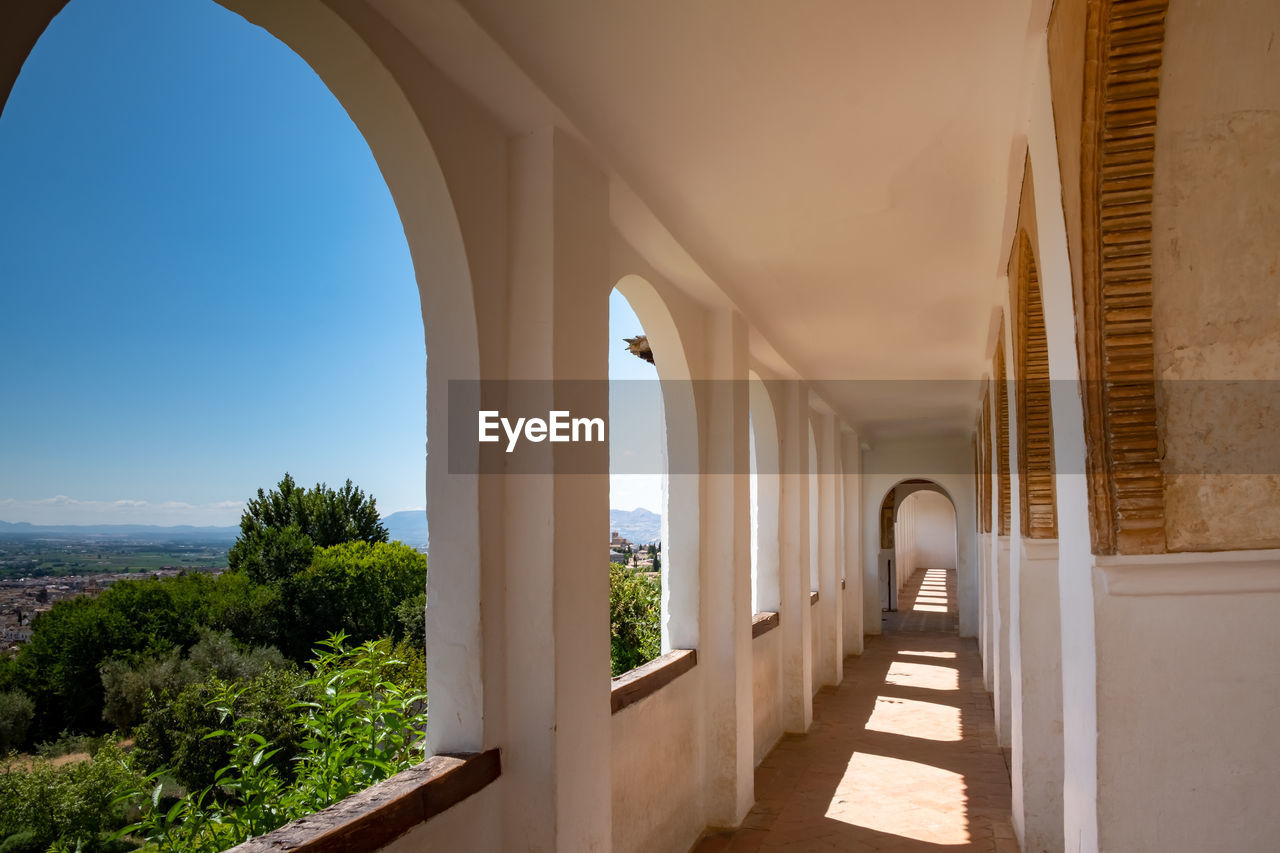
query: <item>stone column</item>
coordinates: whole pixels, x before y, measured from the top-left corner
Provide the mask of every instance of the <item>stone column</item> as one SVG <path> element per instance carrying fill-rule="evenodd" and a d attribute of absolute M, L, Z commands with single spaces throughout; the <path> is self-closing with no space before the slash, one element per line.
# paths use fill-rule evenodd
<path fill-rule="evenodd" d="M 748 438 L 749 408 L 747 326 L 737 311 L 719 310 L 708 313 L 705 338 L 708 382 L 699 383 L 706 410 L 706 430 L 700 567 L 700 623 L 699 664 L 704 670 L 707 790 L 705 803 L 710 826 L 738 826 L 754 803 L 754 753 L 750 524 Z"/>
<path fill-rule="evenodd" d="M 840 556 L 839 530 L 837 512 L 837 422 L 834 414 L 818 414 L 815 419 L 818 463 L 819 559 L 819 603 L 822 631 L 818 645 L 820 651 L 819 672 L 820 683 L 824 685 L 839 685 L 843 674 L 843 639 L 838 560 Z"/>
<path fill-rule="evenodd" d="M 596 445 L 542 443 L 522 448 L 505 481 L 506 609 L 506 642 L 507 741 L 502 745 L 506 843 L 526 849 L 573 851 L 608 848 L 611 837 L 611 731 L 607 553 L 609 487 L 607 442 Z M 545 129 L 511 142 L 511 271 L 509 305 L 513 321 L 508 345 L 509 407 L 512 411 L 565 410 L 607 415 L 608 248 L 608 183 L 573 141 L 557 130 Z M 556 476 L 568 459 L 587 474 Z M 597 380 L 586 386 L 571 380 Z"/>
<path fill-rule="evenodd" d="M 844 431 L 840 437 L 840 451 L 842 455 L 843 522 L 844 552 L 844 585 L 842 591 L 843 635 L 843 649 L 845 654 L 861 655 L 864 645 L 863 632 L 863 585 L 862 574 L 863 532 L 861 520 L 861 452 L 859 435 Z"/>
<path fill-rule="evenodd" d="M 781 435 L 780 474 L 781 487 L 780 508 L 780 576 L 781 598 L 780 627 L 783 650 L 783 718 L 785 731 L 801 733 L 807 731 L 812 721 L 812 667 L 810 594 L 808 451 L 808 391 L 800 382 L 786 382 L 782 390 L 783 401 L 779 430 Z"/>

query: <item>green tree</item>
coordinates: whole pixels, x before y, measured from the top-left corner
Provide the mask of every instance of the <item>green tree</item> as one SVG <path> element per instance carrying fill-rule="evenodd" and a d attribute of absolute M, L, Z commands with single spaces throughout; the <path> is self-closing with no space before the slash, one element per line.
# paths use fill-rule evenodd
<path fill-rule="evenodd" d="M 147 704 L 158 697 L 180 694 L 190 684 L 214 677 L 227 681 L 248 681 L 271 668 L 284 670 L 290 668 L 282 654 L 274 647 L 241 648 L 228 633 L 201 628 L 199 641 L 192 646 L 184 659 L 176 648 L 162 654 L 143 656 L 134 664 L 122 659 L 112 659 L 101 667 L 104 696 L 103 718 L 119 731 L 127 732 L 141 721 Z"/>
<path fill-rule="evenodd" d="M 661 593 L 659 584 L 646 574 L 636 571 L 614 562 L 610 567 L 611 662 L 613 675 L 617 676 L 659 656 L 661 651 L 660 606 Z"/>
<path fill-rule="evenodd" d="M 259 488 L 256 498 L 249 501 L 240 521 L 241 534 L 229 552 L 228 563 L 231 569 L 243 569 L 256 582 L 280 581 L 302 570 L 310 563 L 311 553 L 306 545 L 323 548 L 347 542 L 362 541 L 370 544 L 388 541 L 389 535 L 378 514 L 375 499 L 353 485 L 349 478 L 341 489 L 334 490 L 321 482 L 312 489 L 300 488 L 287 472 L 276 488 L 268 492 Z"/>
<path fill-rule="evenodd" d="M 398 624 L 397 637 L 419 648 L 425 648 L 425 616 L 426 594 L 424 590 L 404 600 L 395 608 L 395 616 Z"/>
<path fill-rule="evenodd" d="M 54 737 L 61 731 L 98 732 L 105 730 L 102 714 L 104 695 L 99 669 L 105 661 L 118 657 L 128 659 L 139 654 L 158 654 L 175 647 L 186 648 L 198 639 L 198 629 L 208 616 L 204 593 L 213 585 L 213 579 L 203 575 L 187 575 L 164 579 L 119 582 L 97 597 L 81 597 L 63 600 L 36 618 L 31 639 L 21 647 L 18 657 L 18 685 L 37 705 L 32 734 L 38 740 Z"/>
<path fill-rule="evenodd" d="M 369 544 L 360 540 L 318 550 L 310 567 L 283 583 L 282 594 L 291 614 L 289 651 L 296 661 L 309 658 L 314 643 L 340 631 L 356 643 L 395 635 L 399 628 L 395 610 L 403 601 L 425 591 L 427 560 L 421 553 L 399 542 Z"/>

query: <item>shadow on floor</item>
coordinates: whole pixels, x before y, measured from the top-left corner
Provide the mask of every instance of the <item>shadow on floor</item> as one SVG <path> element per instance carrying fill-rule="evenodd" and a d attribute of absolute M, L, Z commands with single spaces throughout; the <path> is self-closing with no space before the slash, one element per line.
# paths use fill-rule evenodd
<path fill-rule="evenodd" d="M 842 685 L 821 690 L 814 700 L 814 721 L 807 735 L 786 735 L 760 764 L 755 773 L 756 804 L 740 829 L 709 834 L 693 849 L 698 853 L 725 851 L 981 851 L 985 853 L 1015 853 L 1018 849 L 1010 823 L 1010 785 L 1005 761 L 996 743 L 992 705 L 984 689 L 976 642 L 955 633 L 955 572 L 922 568 L 905 586 L 893 627 L 880 636 L 868 637 L 863 656 L 846 658 Z"/>

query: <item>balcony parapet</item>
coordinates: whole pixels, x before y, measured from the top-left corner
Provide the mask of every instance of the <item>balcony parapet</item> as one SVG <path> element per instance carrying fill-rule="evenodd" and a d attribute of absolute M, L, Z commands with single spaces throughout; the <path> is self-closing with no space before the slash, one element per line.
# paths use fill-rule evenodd
<path fill-rule="evenodd" d="M 697 652 L 691 648 L 669 652 L 612 680 L 611 697 L 611 713 L 615 714 L 627 707 L 654 693 L 694 667 L 697 662 Z"/>
<path fill-rule="evenodd" d="M 760 612 L 753 615 L 752 630 L 752 635 L 753 639 L 758 637 L 777 627 L 778 627 L 780 618 L 778 612 Z"/>
<path fill-rule="evenodd" d="M 495 781 L 502 774 L 499 749 L 491 749 L 481 753 L 432 756 L 425 761 L 324 809 L 232 848 L 228 853 L 279 853 L 283 851 L 304 851 L 308 853 L 349 853 L 354 850 L 378 850 L 416 826 L 446 811 Z"/>

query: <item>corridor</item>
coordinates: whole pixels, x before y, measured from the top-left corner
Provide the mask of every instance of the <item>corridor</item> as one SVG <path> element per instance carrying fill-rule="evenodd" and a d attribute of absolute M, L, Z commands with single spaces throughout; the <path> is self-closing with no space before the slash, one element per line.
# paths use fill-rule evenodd
<path fill-rule="evenodd" d="M 846 658 L 843 683 L 836 689 L 823 689 L 814 700 L 814 721 L 807 736 L 786 735 L 762 762 L 755 772 L 756 804 L 739 831 L 708 835 L 695 849 L 696 853 L 756 851 L 870 851 L 905 853 L 952 850 L 979 853 L 1014 853 L 1019 849 L 1010 823 L 1010 783 L 1007 767 L 996 742 L 992 704 L 982 685 L 982 667 L 974 639 L 960 639 L 955 630 L 956 606 L 955 571 L 922 568 L 903 587 L 898 614 L 886 614 L 884 635 L 869 637 L 863 656 Z"/>

